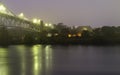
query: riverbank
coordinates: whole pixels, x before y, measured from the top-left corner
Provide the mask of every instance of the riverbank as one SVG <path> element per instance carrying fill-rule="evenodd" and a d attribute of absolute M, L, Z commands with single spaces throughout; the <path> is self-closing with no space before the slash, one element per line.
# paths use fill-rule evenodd
<path fill-rule="evenodd" d="M 71 28 L 64 26 L 62 26 L 56 25 L 59 26 L 53 29 L 44 30 L 40 32 L 32 32 L 21 29 L 18 30 L 18 31 L 13 28 L 14 29 L 8 29 L 5 27 L 1 27 L 0 30 L 0 45 L 4 45 L 19 44 L 24 44 L 28 45 L 35 44 L 48 44 L 55 45 L 53 44 L 63 45 L 67 44 L 74 45 L 120 45 L 120 27 L 118 26 L 119 27 L 109 26 L 104 26 L 100 28 L 95 28 L 91 30 L 83 27 L 83 30 L 82 31 L 78 31 L 77 32 L 78 28 L 71 29 Z"/>

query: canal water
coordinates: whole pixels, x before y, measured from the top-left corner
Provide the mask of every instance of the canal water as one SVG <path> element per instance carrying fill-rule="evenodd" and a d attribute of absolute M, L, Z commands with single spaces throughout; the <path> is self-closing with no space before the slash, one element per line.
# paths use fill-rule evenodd
<path fill-rule="evenodd" d="M 0 75 L 120 75 L 120 46 L 82 46 L 78 45 L 76 46 L 68 45 L 64 46 L 54 45 L 35 45 L 31 46 L 19 45 L 14 45 L 5 47 L 0 46 Z"/>

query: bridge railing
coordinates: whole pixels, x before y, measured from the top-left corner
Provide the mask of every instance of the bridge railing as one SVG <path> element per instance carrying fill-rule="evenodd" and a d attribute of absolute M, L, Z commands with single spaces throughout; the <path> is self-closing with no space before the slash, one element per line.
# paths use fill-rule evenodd
<path fill-rule="evenodd" d="M 22 19 L 18 18 L 17 16 L 13 16 L 1 13 L 0 14 L 0 25 L 2 25 L 8 27 L 19 27 L 27 29 L 38 32 L 42 31 L 40 30 L 40 26 L 39 25 L 35 25 L 35 24 L 29 21 Z"/>

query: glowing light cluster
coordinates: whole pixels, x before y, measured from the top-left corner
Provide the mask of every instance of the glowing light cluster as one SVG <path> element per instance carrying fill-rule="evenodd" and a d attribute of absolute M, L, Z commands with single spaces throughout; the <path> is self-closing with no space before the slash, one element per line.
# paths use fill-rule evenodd
<path fill-rule="evenodd" d="M 51 27 L 53 25 L 50 23 L 45 23 L 46 28 L 47 27 Z"/>
<path fill-rule="evenodd" d="M 45 26 L 48 27 L 52 28 L 53 30 L 54 27 L 52 23 L 45 23 Z"/>
<path fill-rule="evenodd" d="M 17 16 L 20 18 L 25 20 L 29 20 L 24 16 L 24 13 L 21 13 Z"/>
<path fill-rule="evenodd" d="M 24 18 L 24 14 L 22 13 L 21 12 L 18 16 L 21 18 Z"/>
<path fill-rule="evenodd" d="M 35 24 L 40 24 L 41 20 L 36 18 L 35 18 L 31 21 Z"/>
<path fill-rule="evenodd" d="M 6 13 L 6 9 L 4 5 L 1 4 L 0 7 L 0 12 L 5 13 Z"/>
<path fill-rule="evenodd" d="M 41 23 L 41 19 L 35 18 L 34 18 L 31 20 L 29 20 L 29 19 L 25 17 L 24 13 L 20 13 L 17 17 L 24 20 L 30 21 L 35 24 L 40 25 Z M 15 15 L 11 13 L 4 5 L 0 3 L 0 13 L 2 13 L 14 16 Z M 54 28 L 53 24 L 49 23 L 45 23 L 44 26 L 47 27 L 54 29 L 52 28 Z"/>
<path fill-rule="evenodd" d="M 49 27 L 48 23 L 45 23 L 46 28 L 48 25 Z"/>
<path fill-rule="evenodd" d="M 80 33 L 76 34 L 68 34 L 68 36 L 69 38 L 74 37 L 81 37 L 83 35 Z"/>

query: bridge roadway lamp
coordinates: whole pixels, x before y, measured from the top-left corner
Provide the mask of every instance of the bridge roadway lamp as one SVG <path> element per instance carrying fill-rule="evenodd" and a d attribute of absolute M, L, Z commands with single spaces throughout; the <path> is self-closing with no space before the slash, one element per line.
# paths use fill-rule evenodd
<path fill-rule="evenodd" d="M 24 14 L 22 13 L 21 12 L 18 16 L 21 18 L 24 18 Z"/>
<path fill-rule="evenodd" d="M 54 28 L 53 24 L 49 23 L 49 27 Z"/>
<path fill-rule="evenodd" d="M 40 19 L 34 18 L 33 21 L 33 23 L 38 24 L 40 24 L 41 20 Z"/>
<path fill-rule="evenodd" d="M 52 25 L 50 22 L 49 24 L 50 28 Z"/>
<path fill-rule="evenodd" d="M 35 17 L 33 20 L 33 23 L 37 23 L 37 19 Z"/>
<path fill-rule="evenodd" d="M 5 5 L 4 7 L 1 3 L 0 5 L 0 12 L 5 13 L 6 13 L 6 10 Z"/>
<path fill-rule="evenodd" d="M 47 23 L 45 23 L 45 26 L 48 27 L 50 25 Z"/>
<path fill-rule="evenodd" d="M 40 18 L 39 20 L 38 18 L 38 24 L 42 23 L 41 22 Z"/>

